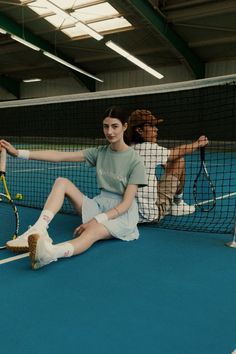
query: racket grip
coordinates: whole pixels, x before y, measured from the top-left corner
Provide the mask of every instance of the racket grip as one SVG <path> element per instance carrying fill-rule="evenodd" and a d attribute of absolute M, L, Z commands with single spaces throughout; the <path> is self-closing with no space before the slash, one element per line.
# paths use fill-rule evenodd
<path fill-rule="evenodd" d="M 5 172 L 6 168 L 6 165 L 7 153 L 5 148 L 3 148 L 1 149 L 0 162 L 0 170 L 1 172 Z"/>
<path fill-rule="evenodd" d="M 205 147 L 200 147 L 200 155 L 201 161 L 205 161 Z"/>

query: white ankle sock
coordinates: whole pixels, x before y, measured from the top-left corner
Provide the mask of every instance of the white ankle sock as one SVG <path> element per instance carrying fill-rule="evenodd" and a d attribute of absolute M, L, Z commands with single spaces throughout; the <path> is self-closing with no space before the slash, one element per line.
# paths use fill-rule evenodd
<path fill-rule="evenodd" d="M 67 242 L 63 242 L 65 243 L 61 243 L 56 245 L 51 246 L 53 247 L 54 256 L 55 254 L 56 258 L 60 258 L 69 257 L 73 256 L 74 252 L 74 247 L 71 243 Z"/>
<path fill-rule="evenodd" d="M 45 228 L 47 229 L 49 224 L 53 218 L 55 214 L 49 210 L 45 209 L 41 212 L 41 213 L 39 218 L 35 224 L 33 226 L 40 229 Z"/>

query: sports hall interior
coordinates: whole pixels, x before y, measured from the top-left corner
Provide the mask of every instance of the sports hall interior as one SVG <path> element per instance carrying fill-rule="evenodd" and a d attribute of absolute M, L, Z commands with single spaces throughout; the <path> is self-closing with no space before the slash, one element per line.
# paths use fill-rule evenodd
<path fill-rule="evenodd" d="M 20 149 L 53 149 L 73 151 L 103 144 L 104 138 L 101 126 L 101 118 L 105 109 L 113 105 L 121 106 L 130 112 L 136 109 L 146 109 L 164 120 L 158 127 L 158 143 L 168 148 L 193 141 L 201 135 L 207 135 L 210 141 L 205 151 L 205 162 L 215 189 L 213 208 L 205 208 L 212 196 L 198 205 L 194 199 L 193 186 L 201 164 L 199 151 L 186 157 L 185 202 L 196 207 L 194 214 L 181 216 L 168 215 L 159 223 L 138 224 L 140 235 L 137 241 L 125 242 L 115 239 L 99 242 L 81 256 L 59 260 L 52 266 L 32 271 L 28 255 L 17 256 L 6 249 L 0 249 L 0 275 L 2 282 L 0 295 L 2 310 L 0 334 L 2 353 L 47 354 L 51 353 L 66 354 L 232 354 L 236 348 L 235 305 L 236 283 L 236 141 L 235 137 L 236 97 L 236 2 L 231 0 L 0 0 L 0 137 L 11 142 Z M 54 180 L 60 176 L 74 180 L 90 198 L 98 193 L 95 170 L 80 166 L 20 160 L 8 157 L 6 177 L 10 193 L 18 208 L 21 234 L 38 217 Z M 82 222 L 67 200 L 50 226 L 50 233 L 58 243 L 72 238 L 73 230 Z M 163 171 L 157 168 L 156 175 L 160 176 Z M 0 226 L 8 222 L 3 217 Z"/>

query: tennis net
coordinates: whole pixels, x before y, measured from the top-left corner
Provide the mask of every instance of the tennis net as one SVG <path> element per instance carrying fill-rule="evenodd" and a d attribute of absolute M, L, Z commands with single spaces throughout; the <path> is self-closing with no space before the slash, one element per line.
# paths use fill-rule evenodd
<path fill-rule="evenodd" d="M 126 108 L 128 112 L 138 109 L 149 109 L 154 115 L 164 117 L 164 122 L 159 128 L 159 145 L 170 148 L 195 140 L 201 135 L 206 135 L 211 142 L 206 149 L 206 165 L 216 189 L 216 206 L 211 212 L 202 212 L 197 207 L 195 213 L 185 216 L 167 216 L 159 223 L 154 223 L 158 227 L 186 230 L 221 233 L 230 233 L 232 229 L 235 215 L 236 187 L 236 152 L 235 129 L 236 103 L 236 85 L 232 77 L 218 79 L 199 80 L 194 82 L 129 89 L 116 91 L 84 94 L 46 99 L 37 99 L 0 103 L 1 121 L 1 136 L 8 140 L 18 148 L 23 149 L 52 149 L 73 151 L 99 145 L 104 144 L 101 118 L 104 112 L 109 106 L 118 105 Z M 54 181 L 59 176 L 66 177 L 73 181 L 87 196 L 92 197 L 98 194 L 95 170 L 82 163 L 53 163 L 38 161 L 28 161 L 9 157 L 7 174 L 9 187 L 18 205 L 36 208 L 42 208 Z M 184 200 L 189 204 L 194 204 L 193 191 L 193 183 L 200 166 L 199 151 L 186 156 L 186 179 L 184 193 Z M 69 202 L 65 201 L 61 212 L 68 213 L 74 213 L 73 209 Z M 157 174 L 162 173 L 157 169 Z"/>

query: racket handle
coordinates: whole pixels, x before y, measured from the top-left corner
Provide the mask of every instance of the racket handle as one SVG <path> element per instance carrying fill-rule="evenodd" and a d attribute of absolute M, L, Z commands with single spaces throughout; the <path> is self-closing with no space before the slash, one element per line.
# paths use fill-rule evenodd
<path fill-rule="evenodd" d="M 200 147 L 200 155 L 201 161 L 205 161 L 205 147 Z"/>
<path fill-rule="evenodd" d="M 2 148 L 1 152 L 0 161 L 0 171 L 4 173 L 5 173 L 6 167 L 6 162 L 7 156 L 6 149 Z"/>

